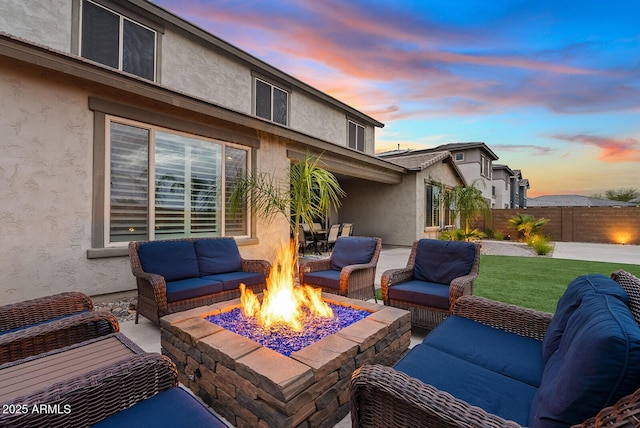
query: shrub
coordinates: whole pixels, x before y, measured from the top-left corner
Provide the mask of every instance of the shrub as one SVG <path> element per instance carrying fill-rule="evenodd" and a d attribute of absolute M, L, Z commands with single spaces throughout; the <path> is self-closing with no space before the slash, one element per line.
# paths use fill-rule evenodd
<path fill-rule="evenodd" d="M 532 235 L 527 243 L 527 244 L 535 250 L 538 255 L 545 255 L 553 250 L 553 246 L 550 242 L 548 238 L 542 235 Z"/>
<path fill-rule="evenodd" d="M 477 229 L 473 229 L 466 234 L 464 229 L 456 229 L 452 231 L 445 231 L 440 235 L 439 239 L 443 240 L 466 241 L 473 241 L 487 237 L 485 233 L 481 232 Z"/>
<path fill-rule="evenodd" d="M 494 239 L 501 241 L 505 239 L 504 233 L 503 233 L 499 231 L 495 231 L 493 234 Z"/>
<path fill-rule="evenodd" d="M 534 216 L 526 214 L 521 214 L 519 213 L 512 217 L 508 221 L 511 227 L 515 230 L 519 232 L 523 237 L 525 242 L 529 242 L 532 237 L 538 234 L 540 230 L 550 219 L 543 218 L 536 220 Z"/>

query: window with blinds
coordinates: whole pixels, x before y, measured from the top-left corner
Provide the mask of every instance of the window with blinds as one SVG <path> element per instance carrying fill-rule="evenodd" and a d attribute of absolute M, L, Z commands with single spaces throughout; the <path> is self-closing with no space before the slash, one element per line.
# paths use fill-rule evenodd
<path fill-rule="evenodd" d="M 216 142 L 170 132 L 150 126 L 127 124 L 112 120 L 109 127 L 110 173 L 108 234 L 110 243 L 201 236 L 245 236 L 249 234 L 246 206 L 237 213 L 226 212 L 226 202 L 238 176 L 246 172 L 249 159 L 247 150 L 221 142 Z"/>

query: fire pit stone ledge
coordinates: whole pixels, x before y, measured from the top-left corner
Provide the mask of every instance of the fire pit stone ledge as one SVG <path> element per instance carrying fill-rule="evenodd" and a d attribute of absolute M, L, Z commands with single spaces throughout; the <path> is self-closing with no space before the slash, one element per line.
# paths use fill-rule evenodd
<path fill-rule="evenodd" d="M 203 318 L 240 306 L 240 301 L 236 299 L 165 316 L 161 320 L 161 352 L 172 359 L 178 368 L 179 380 L 235 426 L 312 427 L 333 426 L 349 413 L 349 381 L 354 370 L 365 363 L 392 365 L 407 351 L 411 336 L 410 313 L 404 310 L 330 294 L 322 294 L 326 302 L 370 311 L 371 315 L 286 357 L 253 341 L 210 322 Z"/>

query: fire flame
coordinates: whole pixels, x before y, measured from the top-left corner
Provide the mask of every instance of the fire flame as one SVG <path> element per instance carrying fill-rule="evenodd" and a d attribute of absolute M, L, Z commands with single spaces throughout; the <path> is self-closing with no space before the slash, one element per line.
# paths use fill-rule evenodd
<path fill-rule="evenodd" d="M 302 329 L 302 321 L 305 315 L 302 309 L 306 306 L 313 316 L 333 317 L 333 310 L 322 300 L 321 290 L 306 286 L 295 285 L 297 253 L 294 243 L 288 245 L 283 243 L 277 250 L 277 255 L 264 291 L 262 305 L 255 294 L 243 284 L 240 285 L 242 310 L 245 316 L 256 317 L 261 325 L 267 328 L 276 323 L 284 323 L 297 332 Z"/>

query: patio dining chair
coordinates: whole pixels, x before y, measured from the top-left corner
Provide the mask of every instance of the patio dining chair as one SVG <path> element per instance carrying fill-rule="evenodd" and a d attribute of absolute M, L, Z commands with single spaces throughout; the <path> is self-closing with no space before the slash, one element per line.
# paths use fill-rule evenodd
<path fill-rule="evenodd" d="M 375 273 L 382 244 L 382 238 L 353 236 L 351 237 L 339 237 L 336 242 L 330 258 L 309 261 L 301 263 L 299 270 L 300 284 L 320 288 L 325 292 L 342 295 L 350 298 L 361 299 L 375 298 L 375 288 L 374 283 Z"/>
<path fill-rule="evenodd" d="M 335 224 L 331 226 L 327 236 L 325 239 L 320 241 L 322 248 L 327 251 L 331 251 L 334 246 L 337 239 L 338 239 L 340 228 L 340 224 Z"/>
<path fill-rule="evenodd" d="M 351 223 L 343 223 L 340 232 L 340 236 L 352 236 L 353 232 L 353 224 Z"/>
<path fill-rule="evenodd" d="M 386 270 L 381 277 L 381 288 L 384 304 L 411 311 L 413 325 L 433 329 L 450 314 L 450 309 L 460 296 L 473 294 L 473 281 L 478 277 L 480 258 L 480 243 L 423 239 L 414 242 L 407 264 L 405 268 Z"/>

